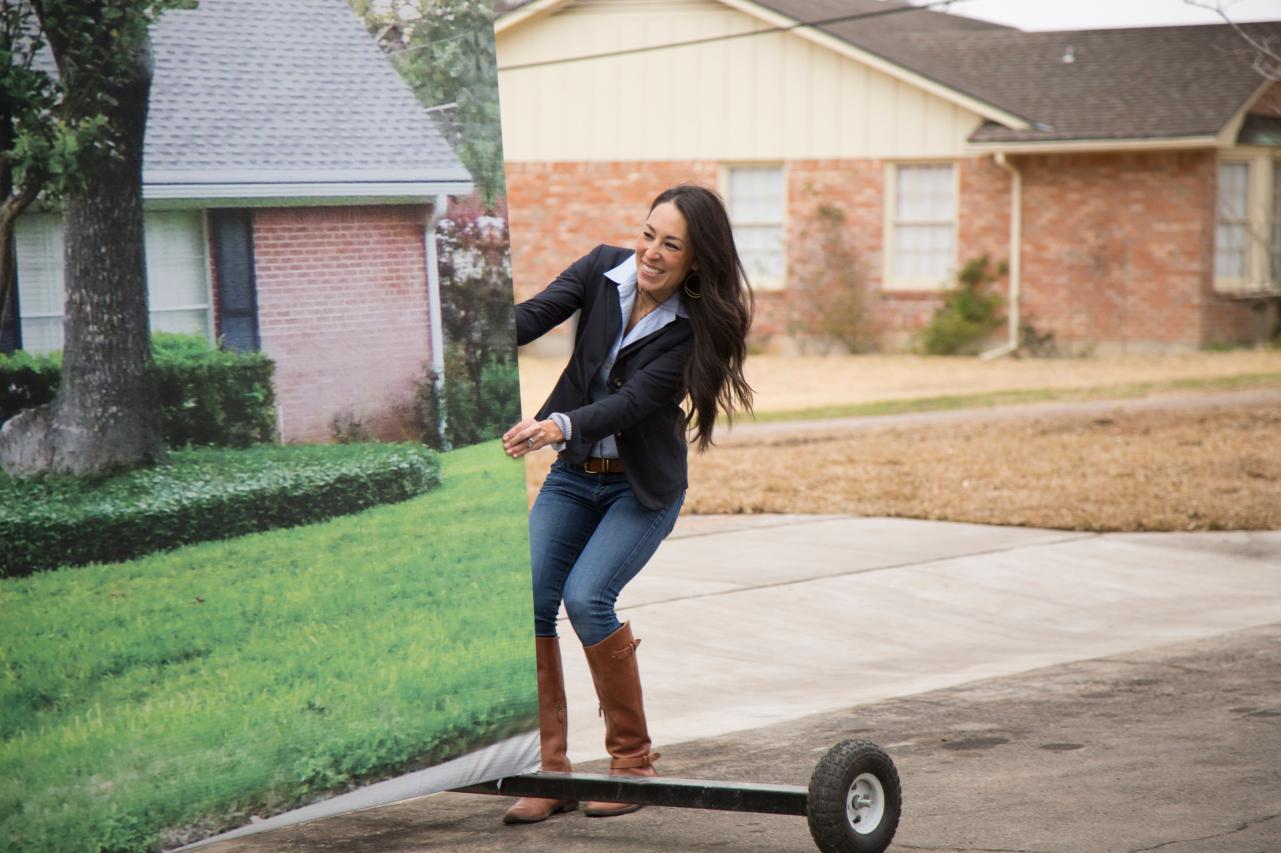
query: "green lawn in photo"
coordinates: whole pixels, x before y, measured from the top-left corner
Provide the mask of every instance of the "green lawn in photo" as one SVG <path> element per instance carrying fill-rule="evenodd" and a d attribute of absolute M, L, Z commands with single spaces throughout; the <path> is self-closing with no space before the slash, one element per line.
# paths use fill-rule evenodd
<path fill-rule="evenodd" d="M 177 844 L 380 778 L 436 763 L 537 725 L 523 466 L 506 458 L 495 441 L 443 455 L 443 486 L 427 495 L 319 524 L 199 544 L 122 563 L 63 569 L 0 583 L 0 849 L 34 851 L 138 849 Z"/>

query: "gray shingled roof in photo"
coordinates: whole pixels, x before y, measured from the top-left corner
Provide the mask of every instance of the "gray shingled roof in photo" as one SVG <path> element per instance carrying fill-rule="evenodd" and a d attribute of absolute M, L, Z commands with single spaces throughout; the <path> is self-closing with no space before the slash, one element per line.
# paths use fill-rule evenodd
<path fill-rule="evenodd" d="M 988 121 L 970 137 L 973 142 L 1041 141 L 1203 137 L 1216 135 L 1266 82 L 1252 64 L 1254 50 L 1228 25 L 1191 26 L 1046 32 L 994 31 L 961 35 L 915 33 L 893 38 L 877 37 L 865 40 L 864 47 L 934 80 L 1029 121 L 1033 129 L 1016 130 Z M 1281 22 L 1245 25 L 1251 34 L 1281 40 Z"/>
<path fill-rule="evenodd" d="M 817 21 L 849 16 L 859 16 L 851 20 L 822 25 L 819 29 L 853 44 L 868 36 L 926 32 L 967 32 L 1001 30 L 1018 31 L 1005 26 L 959 15 L 919 8 L 901 0 L 755 0 L 759 5 L 798 21 Z"/>
<path fill-rule="evenodd" d="M 471 179 L 438 129 L 344 0 L 201 0 L 196 10 L 168 10 L 152 28 L 155 66 L 144 157 L 146 184 L 290 183 L 457 184 L 465 192 Z"/>

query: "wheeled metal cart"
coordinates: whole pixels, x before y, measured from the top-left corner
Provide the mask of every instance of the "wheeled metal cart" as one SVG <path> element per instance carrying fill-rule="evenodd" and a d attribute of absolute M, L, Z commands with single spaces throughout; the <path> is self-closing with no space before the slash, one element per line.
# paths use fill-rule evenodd
<path fill-rule="evenodd" d="M 805 816 L 817 847 L 824 853 L 879 853 L 888 847 L 897 827 L 901 812 L 901 786 L 895 766 L 889 756 L 878 746 L 867 740 L 845 740 L 830 749 L 814 768 L 808 787 L 728 782 L 659 777 L 636 777 L 575 773 L 539 772 L 509 777 L 457 790 L 468 793 L 633 803 L 658 806 Z"/>

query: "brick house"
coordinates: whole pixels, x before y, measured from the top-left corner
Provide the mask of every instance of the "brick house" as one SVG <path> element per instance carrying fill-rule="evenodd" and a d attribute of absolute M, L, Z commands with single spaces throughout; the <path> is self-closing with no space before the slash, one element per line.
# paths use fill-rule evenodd
<path fill-rule="evenodd" d="M 167 11 L 152 30 L 155 69 L 144 154 L 144 202 L 151 329 L 203 334 L 231 349 L 265 351 L 275 362 L 280 436 L 288 442 L 331 440 L 335 420 L 355 418 L 381 438 L 408 438 L 407 414 L 414 390 L 429 365 L 441 362 L 439 325 L 430 321 L 436 282 L 434 220 L 449 196 L 471 193 L 471 177 L 344 0 L 201 0 L 198 9 Z M 5 348 L 42 352 L 62 348 L 62 227 L 54 212 L 28 211 L 16 228 L 18 299 L 4 336 Z"/>
<path fill-rule="evenodd" d="M 757 335 L 779 339 L 798 330 L 807 283 L 821 279 L 825 214 L 838 216 L 841 239 L 886 347 L 904 347 L 938 307 L 960 264 L 984 253 L 1011 266 L 999 286 L 1007 289 L 1013 315 L 1071 348 L 1105 351 L 1164 351 L 1257 340 L 1273 333 L 1281 284 L 1281 88 L 1260 77 L 1247 43 L 1227 25 L 1033 33 L 875 0 L 532 0 L 499 17 L 496 26 L 517 292 L 532 293 L 594 241 L 629 243 L 652 195 L 676 180 L 716 186 L 726 198 L 758 296 Z M 1246 25 L 1253 35 L 1281 37 L 1281 22 Z"/>

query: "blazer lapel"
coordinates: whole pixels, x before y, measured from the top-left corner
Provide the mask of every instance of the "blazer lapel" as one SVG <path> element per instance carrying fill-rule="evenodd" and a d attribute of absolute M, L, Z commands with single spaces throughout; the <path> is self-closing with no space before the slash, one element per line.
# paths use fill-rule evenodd
<path fill-rule="evenodd" d="M 662 335 L 664 333 L 670 331 L 676 327 L 682 322 L 689 322 L 683 318 L 679 317 L 678 318 L 649 334 L 635 340 L 620 349 L 616 362 L 621 360 L 629 353 Z"/>
<path fill-rule="evenodd" d="M 619 303 L 618 284 L 602 274 L 601 298 L 607 303 L 604 311 L 600 313 L 601 319 L 594 329 L 589 329 L 587 334 L 591 336 L 584 351 L 587 356 L 581 363 L 583 368 L 581 379 L 584 393 L 590 393 L 591 379 L 600 369 L 608 355 L 622 327 L 621 307 Z"/>

